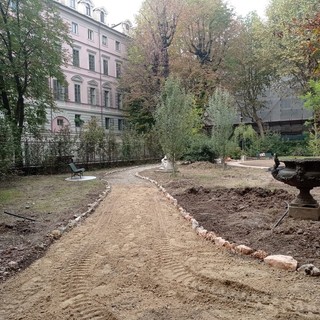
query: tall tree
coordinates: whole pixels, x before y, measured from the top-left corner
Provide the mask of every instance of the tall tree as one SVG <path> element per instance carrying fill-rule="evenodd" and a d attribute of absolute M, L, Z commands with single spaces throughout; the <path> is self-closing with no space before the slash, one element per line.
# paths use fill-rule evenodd
<path fill-rule="evenodd" d="M 137 25 L 133 34 L 133 38 L 129 46 L 128 62 L 122 82 L 128 92 L 126 102 L 134 113 L 142 116 L 131 118 L 132 123 L 143 131 L 147 131 L 152 127 L 154 120 L 154 112 L 158 102 L 157 100 L 162 86 L 164 82 L 168 77 L 170 73 L 170 60 L 169 49 L 173 42 L 182 7 L 183 0 L 145 0 L 137 18 Z M 146 121 L 146 125 L 141 125 L 141 117 Z"/>
<path fill-rule="evenodd" d="M 228 154 L 229 148 L 229 144 L 233 142 L 231 139 L 233 131 L 233 126 L 236 116 L 236 111 L 234 102 L 233 98 L 228 91 L 220 88 L 217 88 L 214 93 L 209 100 L 209 106 L 207 110 L 210 119 L 212 123 L 212 127 L 211 136 L 214 148 L 217 153 L 221 158 L 223 165 L 225 164 L 225 159 Z"/>
<path fill-rule="evenodd" d="M 159 136 L 159 140 L 163 150 L 173 164 L 174 172 L 176 168 L 175 164 L 177 159 L 183 155 L 187 148 L 189 140 L 192 134 L 194 126 L 196 122 L 196 117 L 193 111 L 193 99 L 190 94 L 186 94 L 179 80 L 169 77 L 166 81 L 161 93 L 160 102 L 156 112 L 156 126 Z"/>
<path fill-rule="evenodd" d="M 313 113 L 313 117 L 309 120 L 310 130 L 308 145 L 310 150 L 314 156 L 320 156 L 320 129 L 319 125 L 320 123 L 320 81 L 310 80 L 309 84 L 310 90 L 302 97 L 305 102 L 304 105 L 306 108 L 311 109 Z"/>
<path fill-rule="evenodd" d="M 316 62 L 307 45 L 313 40 L 314 34 L 306 30 L 308 32 L 301 32 L 300 26 L 306 23 L 307 19 L 313 19 L 320 10 L 320 4 L 318 0 L 272 0 L 267 9 L 267 14 L 268 20 L 267 27 L 269 32 L 269 36 L 265 38 L 265 45 L 269 50 L 273 52 L 274 57 L 274 64 L 283 80 L 292 87 L 296 88 L 297 92 L 300 90 L 305 91 L 308 87 L 308 81 L 312 78 Z"/>
<path fill-rule="evenodd" d="M 227 48 L 230 34 L 228 32 L 231 26 L 233 13 L 226 5 L 223 1 L 219 0 L 189 0 L 187 9 L 185 11 L 189 18 L 185 21 L 187 32 L 185 39 L 189 52 L 195 56 L 201 65 L 210 64 L 213 71 L 217 71 L 219 67 L 224 59 L 225 52 Z"/>
<path fill-rule="evenodd" d="M 186 0 L 184 9 L 180 25 L 177 32 L 179 40 L 175 43 L 175 69 L 184 81 L 184 85 L 194 92 L 197 99 L 197 104 L 202 107 L 208 103 L 208 98 L 215 88 L 223 79 L 225 58 L 233 35 L 233 30 L 234 18 L 232 10 L 228 8 L 222 0 Z"/>
<path fill-rule="evenodd" d="M 17 164 L 22 162 L 21 146 L 21 138 L 24 133 L 31 132 L 45 122 L 46 116 L 46 108 L 53 104 L 52 94 L 48 84 L 48 77 L 54 77 L 63 84 L 64 77 L 60 67 L 66 60 L 66 53 L 62 48 L 64 43 L 70 43 L 67 26 L 62 21 L 55 6 L 54 1 L 48 0 L 0 0 L 0 111 L 11 125 L 15 140 L 15 155 Z"/>
<path fill-rule="evenodd" d="M 274 66 L 274 58 L 271 52 L 264 46 L 263 39 L 265 35 L 264 24 L 259 18 L 256 13 L 251 13 L 244 19 L 239 21 L 239 26 L 236 39 L 234 39 L 228 60 L 228 64 L 229 72 L 227 76 L 229 80 L 229 87 L 235 95 L 237 104 L 242 116 L 252 119 L 258 128 L 260 136 L 264 137 L 264 131 L 263 122 L 259 115 L 259 111 L 265 107 L 263 97 L 273 81 L 277 78 Z"/>

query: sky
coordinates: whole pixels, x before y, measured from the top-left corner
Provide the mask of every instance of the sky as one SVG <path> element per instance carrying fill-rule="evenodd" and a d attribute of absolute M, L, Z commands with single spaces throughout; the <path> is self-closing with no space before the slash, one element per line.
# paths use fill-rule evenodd
<path fill-rule="evenodd" d="M 235 8 L 237 15 L 241 15 L 244 16 L 248 13 L 252 11 L 256 11 L 259 15 L 260 17 L 264 17 L 264 12 L 269 2 L 269 0 L 228 0 L 228 2 L 231 6 Z"/>
<path fill-rule="evenodd" d="M 104 6 L 108 13 L 107 19 L 110 25 L 118 23 L 127 19 L 134 21 L 134 15 L 137 14 L 141 6 L 143 0 L 93 0 L 94 6 Z M 264 10 L 268 4 L 269 0 L 226 0 L 230 5 L 230 6 L 234 7 L 238 15 L 245 15 L 251 11 L 256 11 L 262 18 L 263 16 Z"/>

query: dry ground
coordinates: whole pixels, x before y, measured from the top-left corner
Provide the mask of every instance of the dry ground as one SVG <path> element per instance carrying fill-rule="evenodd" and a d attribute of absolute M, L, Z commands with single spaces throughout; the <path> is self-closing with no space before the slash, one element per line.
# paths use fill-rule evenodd
<path fill-rule="evenodd" d="M 36 259 L 44 254 L 48 247 L 52 243 L 52 239 L 49 235 L 51 231 L 62 228 L 68 224 L 69 220 L 74 218 L 87 210 L 87 205 L 96 199 L 101 192 L 105 190 L 106 184 L 105 175 L 106 171 L 90 171 L 89 175 L 97 176 L 97 179 L 83 182 L 71 182 L 65 181 L 69 174 L 38 176 L 14 176 L 0 182 L 0 282 L 4 281 L 21 269 L 23 269 Z M 35 222 L 15 217 L 4 213 L 4 211 L 35 220 Z"/>
<path fill-rule="evenodd" d="M 214 164 L 201 162 L 180 166 L 178 175 L 174 177 L 170 174 L 159 171 L 151 170 L 140 173 L 161 183 L 166 189 L 171 194 L 178 200 L 179 204 L 192 214 L 197 221 L 206 229 L 215 233 L 233 243 L 246 245 L 258 250 L 263 250 L 270 254 L 280 254 L 293 256 L 301 264 L 311 263 L 320 267 L 320 221 L 296 220 L 286 216 L 281 224 L 273 228 L 286 211 L 287 205 L 298 193 L 297 189 L 286 185 L 274 179 L 269 170 L 256 167 L 229 167 L 225 170 Z M 254 166 L 273 166 L 272 161 L 248 161 L 244 163 Z M 317 188 L 312 191 L 314 197 L 320 202 L 320 190 Z"/>
<path fill-rule="evenodd" d="M 211 243 L 200 238 L 191 228 L 189 223 L 183 219 L 178 211 L 153 184 L 134 177 L 136 168 L 107 176 L 112 187 L 111 192 L 91 216 L 51 245 L 47 253 L 28 268 L 0 285 L 0 320 L 75 319 L 133 320 L 240 319 L 320 319 L 319 302 L 319 278 L 307 277 L 300 273 L 275 270 L 256 260 L 237 255 L 216 247 Z M 191 187 L 197 192 L 204 189 L 231 185 L 229 177 L 233 178 L 233 187 L 251 187 L 280 188 L 262 171 L 238 171 L 244 168 L 230 168 L 226 173 L 204 164 L 196 164 L 180 169 L 180 181 L 165 174 L 158 176 L 169 189 L 169 184 L 177 186 L 171 190 L 177 194 L 187 194 Z M 147 170 L 144 174 L 159 175 L 155 170 Z M 261 172 L 263 179 L 258 178 Z M 251 216 L 242 220 L 250 220 Z"/>

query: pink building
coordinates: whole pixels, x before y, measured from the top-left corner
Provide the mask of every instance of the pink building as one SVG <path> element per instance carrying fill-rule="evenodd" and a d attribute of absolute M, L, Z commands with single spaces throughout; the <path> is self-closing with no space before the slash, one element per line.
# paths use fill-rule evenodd
<path fill-rule="evenodd" d="M 70 33 L 73 39 L 72 47 L 67 46 L 70 56 L 68 65 L 63 68 L 69 86 L 64 86 L 52 79 L 51 84 L 58 110 L 50 110 L 48 114 L 49 123 L 47 129 L 58 132 L 63 126 L 69 125 L 72 131 L 76 131 L 81 124 L 95 117 L 106 130 L 114 130 L 115 132 L 123 130 L 125 118 L 122 102 L 122 93 L 118 86 L 118 82 L 126 55 L 128 38 L 127 34 L 128 26 L 124 24 L 122 33 L 107 25 L 107 11 L 102 7 L 95 7 L 92 0 L 56 0 L 62 19 L 70 26 Z"/>

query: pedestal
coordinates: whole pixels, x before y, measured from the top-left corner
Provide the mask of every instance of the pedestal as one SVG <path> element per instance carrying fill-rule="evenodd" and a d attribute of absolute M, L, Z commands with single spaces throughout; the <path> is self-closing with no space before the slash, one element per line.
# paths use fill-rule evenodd
<path fill-rule="evenodd" d="M 315 208 L 309 207 L 302 207 L 291 205 L 289 205 L 289 216 L 295 219 L 308 220 L 320 221 L 320 207 Z"/>

